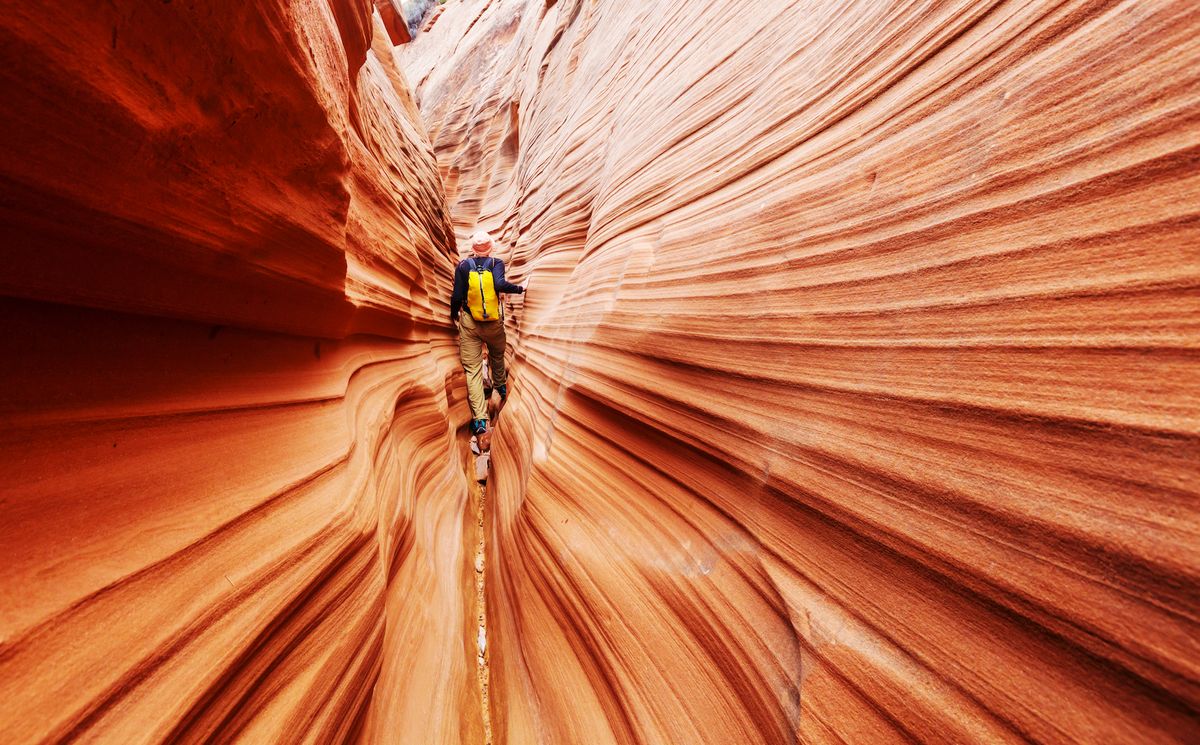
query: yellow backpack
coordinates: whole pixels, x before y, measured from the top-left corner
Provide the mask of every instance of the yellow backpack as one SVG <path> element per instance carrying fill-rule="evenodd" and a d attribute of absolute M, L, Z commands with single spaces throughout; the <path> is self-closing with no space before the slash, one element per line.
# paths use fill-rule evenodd
<path fill-rule="evenodd" d="M 486 268 L 481 268 L 474 258 L 469 258 L 470 268 L 468 279 L 467 305 L 473 318 L 480 321 L 495 321 L 501 318 L 500 304 L 494 285 L 494 277 L 492 271 L 495 260 L 491 258 L 485 259 L 488 263 Z"/>

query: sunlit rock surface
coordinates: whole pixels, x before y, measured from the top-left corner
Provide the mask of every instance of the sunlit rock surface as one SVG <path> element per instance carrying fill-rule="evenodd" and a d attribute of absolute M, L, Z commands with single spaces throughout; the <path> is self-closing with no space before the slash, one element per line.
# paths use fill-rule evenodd
<path fill-rule="evenodd" d="M 452 459 L 452 428 L 466 418 L 455 350 L 444 328 L 454 240 L 429 144 L 381 19 L 370 2 L 130 2 L 22 3 L 0 13 L 1 134 L 0 173 L 0 525 L 0 741 L 20 743 L 75 739 L 121 743 L 172 741 L 467 743 L 481 740 L 474 668 L 472 594 L 464 465 Z"/>
<path fill-rule="evenodd" d="M 1200 457 L 1200 6 L 1192 2 L 762 2 L 744 6 L 695 0 L 451 2 L 434 27 L 400 52 L 434 142 L 457 229 L 481 224 L 502 238 L 514 279 L 533 278 L 523 311 L 510 318 L 515 389 L 495 442 L 489 596 L 493 721 L 500 743 L 1069 742 L 1195 742 L 1200 740 L 1197 469 Z"/>

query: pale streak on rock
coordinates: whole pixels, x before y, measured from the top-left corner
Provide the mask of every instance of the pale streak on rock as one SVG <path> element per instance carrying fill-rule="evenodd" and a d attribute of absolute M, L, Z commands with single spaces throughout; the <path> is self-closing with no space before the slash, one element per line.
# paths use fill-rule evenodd
<path fill-rule="evenodd" d="M 432 137 L 458 232 L 482 225 L 501 238 L 513 279 L 538 278 L 512 328 L 514 401 L 495 442 L 489 595 L 492 721 L 502 743 L 646 743 L 971 741 L 1182 742 L 1199 740 L 1200 408 L 1200 8 L 1189 2 L 762 2 L 747 6 L 673 0 L 627 4 L 578 0 L 451 1 L 435 27 L 399 52 Z"/>

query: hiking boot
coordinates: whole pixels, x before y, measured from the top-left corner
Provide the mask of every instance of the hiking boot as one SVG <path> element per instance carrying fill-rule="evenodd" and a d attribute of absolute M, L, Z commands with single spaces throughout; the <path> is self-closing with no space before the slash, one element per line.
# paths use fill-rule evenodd
<path fill-rule="evenodd" d="M 487 431 L 488 419 L 473 419 L 470 426 L 471 430 L 471 433 L 477 436 L 484 434 Z"/>
<path fill-rule="evenodd" d="M 502 405 L 506 401 L 507 397 L 507 384 L 496 386 L 495 390 L 499 393 L 501 400 Z"/>

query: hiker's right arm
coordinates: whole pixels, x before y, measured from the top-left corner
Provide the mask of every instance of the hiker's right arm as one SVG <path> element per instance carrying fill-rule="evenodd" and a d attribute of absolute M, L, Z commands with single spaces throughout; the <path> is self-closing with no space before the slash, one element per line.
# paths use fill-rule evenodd
<path fill-rule="evenodd" d="M 526 291 L 523 286 L 514 284 L 505 280 L 505 269 L 503 260 L 495 260 L 492 270 L 496 291 L 501 293 L 518 294 L 522 294 Z"/>

